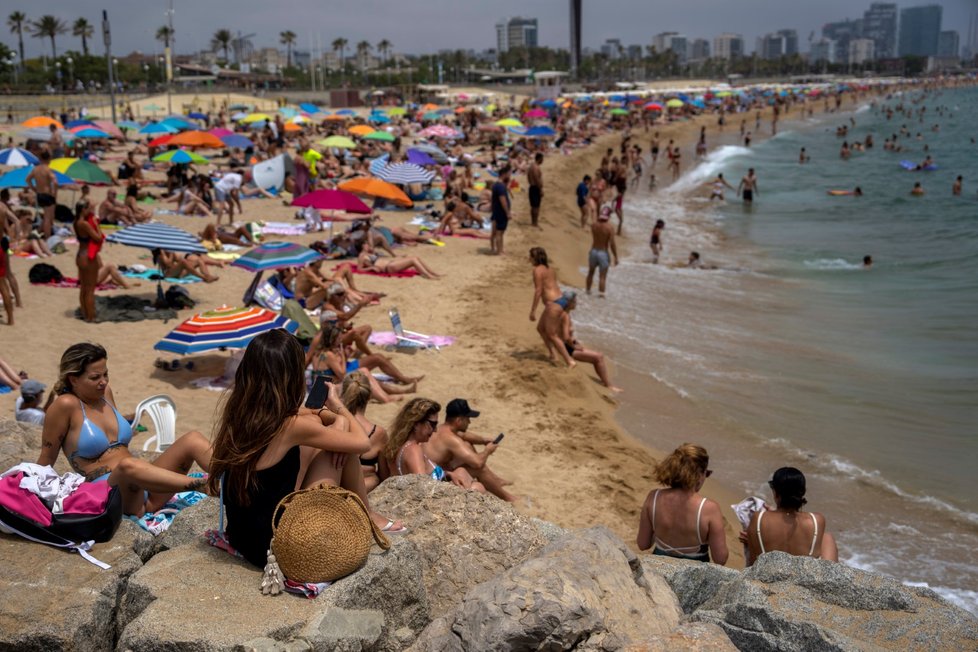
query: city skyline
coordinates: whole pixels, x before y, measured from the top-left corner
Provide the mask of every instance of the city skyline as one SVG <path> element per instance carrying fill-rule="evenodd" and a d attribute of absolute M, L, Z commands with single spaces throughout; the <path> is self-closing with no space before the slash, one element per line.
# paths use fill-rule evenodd
<path fill-rule="evenodd" d="M 283 12 L 271 3 L 248 0 L 237 1 L 238 15 L 228 15 L 227 6 L 174 0 L 177 53 L 190 53 L 209 49 L 212 33 L 221 28 L 256 34 L 252 39 L 255 47 L 279 47 L 279 32 L 290 30 L 297 34 L 296 50 L 329 50 L 333 38 L 344 37 L 352 44 L 364 39 L 373 45 L 385 38 L 393 43 L 394 52 L 423 55 L 445 49 L 486 50 L 496 47 L 496 23 L 519 15 L 538 19 L 538 44 L 566 50 L 569 43 L 568 2 L 563 0 L 531 4 L 502 0 L 486 6 L 470 7 L 460 16 L 456 4 L 445 0 L 402 0 L 395 13 L 384 0 L 338 1 L 314 32 L 303 27 L 310 22 L 298 11 Z M 807 52 L 811 33 L 818 42 L 823 24 L 862 17 L 872 0 L 859 4 L 837 0 L 825 0 L 814 6 L 785 8 L 768 0 L 742 0 L 736 11 L 716 0 L 690 0 L 681 7 L 653 8 L 642 0 L 615 0 L 618 11 L 599 10 L 593 3 L 583 2 L 582 46 L 597 51 L 608 38 L 617 38 L 624 44 L 651 45 L 655 34 L 667 31 L 681 33 L 691 41 L 699 38 L 709 40 L 727 31 L 743 35 L 747 53 L 753 51 L 756 39 L 783 29 L 797 29 L 799 51 Z M 151 53 L 163 50 L 155 37 L 156 29 L 165 23 L 165 2 L 150 5 L 111 0 L 68 3 L 63 0 L 37 0 L 19 7 L 17 1 L 10 2 L 5 17 L 14 11 L 23 11 L 31 19 L 50 13 L 70 24 L 68 32 L 58 37 L 59 51 L 80 50 L 79 39 L 71 35 L 70 23 L 83 16 L 96 28 L 90 44 L 94 53 L 104 52 L 99 26 L 102 7 L 108 10 L 112 25 L 113 53 L 122 55 L 134 51 Z M 896 2 L 899 9 L 937 3 L 943 7 L 943 29 L 960 32 L 962 45 L 968 45 L 968 25 L 976 8 L 973 0 L 925 0 L 921 2 Z M 25 53 L 30 58 L 50 53 L 49 41 L 24 34 Z M 294 0 L 289 9 L 310 4 L 309 16 L 323 15 L 321 6 L 306 0 Z M 18 38 L 6 28 L 0 41 L 15 50 Z M 411 30 L 403 29 L 409 16 Z"/>

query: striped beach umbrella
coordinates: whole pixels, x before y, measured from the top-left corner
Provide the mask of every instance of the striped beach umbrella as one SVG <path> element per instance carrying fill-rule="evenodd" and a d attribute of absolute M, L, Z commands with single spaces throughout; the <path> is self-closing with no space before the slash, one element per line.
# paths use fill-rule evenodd
<path fill-rule="evenodd" d="M 8 172 L 0 177 L 0 188 L 23 188 L 28 186 L 27 179 L 34 166 L 29 165 Z M 54 171 L 56 180 L 59 185 L 72 185 L 76 182 L 60 172 Z"/>
<path fill-rule="evenodd" d="M 203 312 L 195 315 L 178 326 L 155 345 L 153 349 L 185 355 L 218 349 L 234 349 L 245 348 L 254 337 L 263 332 L 279 328 L 295 333 L 299 327 L 298 323 L 269 310 L 258 307 L 239 308 L 235 307 L 222 306 L 217 309 Z"/>
<path fill-rule="evenodd" d="M 50 161 L 49 165 L 51 169 L 62 173 L 73 180 L 93 184 L 111 184 L 112 180 L 109 175 L 95 164 L 85 160 L 77 158 L 57 158 Z"/>
<path fill-rule="evenodd" d="M 375 176 L 387 166 L 389 162 L 389 154 L 384 154 L 372 160 L 368 167 L 370 174 Z"/>
<path fill-rule="evenodd" d="M 323 257 L 320 253 L 308 247 L 294 243 L 278 241 L 274 242 L 267 242 L 253 249 L 232 262 L 232 266 L 239 267 L 252 272 L 257 272 L 295 267 L 300 267 Z"/>
<path fill-rule="evenodd" d="M 39 163 L 38 158 L 28 151 L 23 149 L 14 147 L 0 150 L 0 165 L 12 167 L 22 167 L 30 165 L 35 165 Z"/>
<path fill-rule="evenodd" d="M 167 224 L 154 222 L 133 225 L 106 236 L 107 241 L 123 245 L 153 249 L 159 248 L 171 251 L 187 253 L 207 253 L 207 251 L 195 236 L 186 231 Z"/>
<path fill-rule="evenodd" d="M 387 165 L 375 173 L 377 177 L 389 183 L 404 185 L 419 184 L 429 184 L 434 177 L 434 173 L 412 163 L 404 162 Z"/>

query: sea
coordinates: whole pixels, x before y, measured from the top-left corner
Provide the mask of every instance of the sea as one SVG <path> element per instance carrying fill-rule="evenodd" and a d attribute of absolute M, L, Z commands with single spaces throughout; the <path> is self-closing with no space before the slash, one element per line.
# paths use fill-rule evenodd
<path fill-rule="evenodd" d="M 929 587 L 958 606 L 978 614 L 978 202 L 978 87 L 865 99 L 840 112 L 827 112 L 820 101 L 810 117 L 795 107 L 773 137 L 769 120 L 756 127 L 753 113 L 733 116 L 721 134 L 714 125 L 707 133 L 708 155 L 695 161 L 692 150 L 682 152 L 689 169 L 673 184 L 662 159 L 654 169 L 658 187 L 650 192 L 646 176 L 625 198 L 625 231 L 637 244 L 610 273 L 608 298 L 582 297 L 574 318 L 581 340 L 613 358 L 616 382 L 625 387 L 618 421 L 637 438 L 665 451 L 691 439 L 709 449 L 714 478 L 737 491 L 771 499 L 766 483 L 778 466 L 797 466 L 808 476 L 808 509 L 823 513 L 838 542 L 842 562 L 890 575 L 908 584 Z M 720 201 L 709 199 L 711 182 L 720 172 L 734 187 L 751 166 L 756 170 L 759 191 L 752 206 L 745 206 L 732 190 Z M 648 398 L 650 382 L 666 388 L 695 419 L 664 421 Z M 655 219 L 665 220 L 663 257 L 656 265 L 646 243 Z M 841 160 L 841 142 L 863 142 L 871 134 L 875 145 Z M 900 161 L 922 162 L 929 153 L 938 168 L 927 172 L 902 169 Z M 708 270 L 681 267 L 695 249 Z M 741 118 L 756 137 L 746 148 L 740 135 Z M 903 152 L 884 151 L 884 140 L 895 134 Z M 864 196 L 829 196 L 828 190 L 851 190 L 860 186 Z M 962 196 L 951 196 L 956 176 L 964 177 Z M 925 196 L 910 196 L 915 182 L 921 182 Z M 884 111 L 902 104 L 912 115 Z M 635 133 L 647 153 L 647 134 Z M 798 163 L 802 146 L 811 160 Z"/>

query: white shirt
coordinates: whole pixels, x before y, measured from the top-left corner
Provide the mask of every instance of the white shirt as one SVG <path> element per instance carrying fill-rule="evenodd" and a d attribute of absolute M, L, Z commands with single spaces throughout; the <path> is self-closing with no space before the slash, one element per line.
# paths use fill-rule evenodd
<path fill-rule="evenodd" d="M 30 423 L 37 425 L 44 425 L 45 412 L 38 408 L 31 408 L 21 409 L 23 401 L 23 397 L 17 397 L 15 404 L 15 420 L 19 422 Z"/>
<path fill-rule="evenodd" d="M 243 180 L 242 175 L 235 173 L 227 173 L 214 184 L 215 189 L 219 190 L 224 193 L 229 193 L 234 189 L 238 189 L 242 186 Z"/>

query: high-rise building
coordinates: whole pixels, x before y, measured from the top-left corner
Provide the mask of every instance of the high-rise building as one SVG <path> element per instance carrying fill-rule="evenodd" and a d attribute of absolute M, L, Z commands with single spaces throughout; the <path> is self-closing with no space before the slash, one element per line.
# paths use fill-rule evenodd
<path fill-rule="evenodd" d="M 899 41 L 898 50 L 900 56 L 914 55 L 919 56 L 933 56 L 937 54 L 939 37 L 941 31 L 942 15 L 942 6 L 936 4 L 905 8 L 900 11 Z"/>
<path fill-rule="evenodd" d="M 848 58 L 848 65 L 861 65 L 875 58 L 875 40 L 867 38 L 857 38 L 849 41 Z"/>
<path fill-rule="evenodd" d="M 869 9 L 864 13 L 862 24 L 861 37 L 873 39 L 875 46 L 875 58 L 880 59 L 894 58 L 897 54 L 897 36 L 898 14 L 897 4 L 891 3 L 882 3 L 876 2 L 871 4 Z"/>
<path fill-rule="evenodd" d="M 844 61 L 847 57 L 850 40 L 863 37 L 863 20 L 846 20 L 829 23 L 822 26 L 822 38 L 829 39 L 836 43 L 836 52 L 837 56 L 835 62 Z"/>
<path fill-rule="evenodd" d="M 582 0 L 570 0 L 570 63 L 571 74 L 575 76 L 581 59 L 582 11 Z"/>
<path fill-rule="evenodd" d="M 826 63 L 837 63 L 837 45 L 835 40 L 824 38 L 811 44 L 809 57 L 809 61 L 813 63 L 821 62 Z"/>
<path fill-rule="evenodd" d="M 627 55 L 628 59 L 633 60 L 638 60 L 642 59 L 643 55 L 643 48 L 641 45 L 633 44 L 627 47 Z"/>
<path fill-rule="evenodd" d="M 685 63 L 687 56 L 687 36 L 674 32 L 664 32 L 653 36 L 653 44 L 657 52 L 662 52 L 671 51 L 675 52 L 680 63 Z"/>
<path fill-rule="evenodd" d="M 538 26 L 536 18 L 515 17 L 496 23 L 497 45 L 497 51 L 501 53 L 517 47 L 538 47 Z"/>
<path fill-rule="evenodd" d="M 942 57 L 956 57 L 960 56 L 960 37 L 957 31 L 947 30 L 949 31 L 941 31 L 939 35 L 938 48 L 937 56 Z"/>
<path fill-rule="evenodd" d="M 744 55 L 744 43 L 743 36 L 739 34 L 725 33 L 714 38 L 713 43 L 713 55 L 715 57 L 727 60 L 736 59 Z"/>
<path fill-rule="evenodd" d="M 496 35 L 496 49 L 498 53 L 504 53 L 509 49 L 508 38 L 508 29 L 506 20 L 503 20 L 495 25 Z"/>
<path fill-rule="evenodd" d="M 777 32 L 768 34 L 758 39 L 757 52 L 758 56 L 764 59 L 777 59 L 783 56 L 793 55 L 798 53 L 798 42 L 797 31 L 793 29 L 784 29 Z"/>
<path fill-rule="evenodd" d="M 798 35 L 796 29 L 783 29 L 776 32 L 784 39 L 784 49 L 783 54 L 787 56 L 790 55 L 798 54 Z"/>
<path fill-rule="evenodd" d="M 707 39 L 698 38 L 693 40 L 689 46 L 689 59 L 693 61 L 702 61 L 710 58 L 710 43 Z"/>
<path fill-rule="evenodd" d="M 602 54 L 610 59 L 618 59 L 623 49 L 620 39 L 606 39 L 605 43 L 599 48 Z"/>

